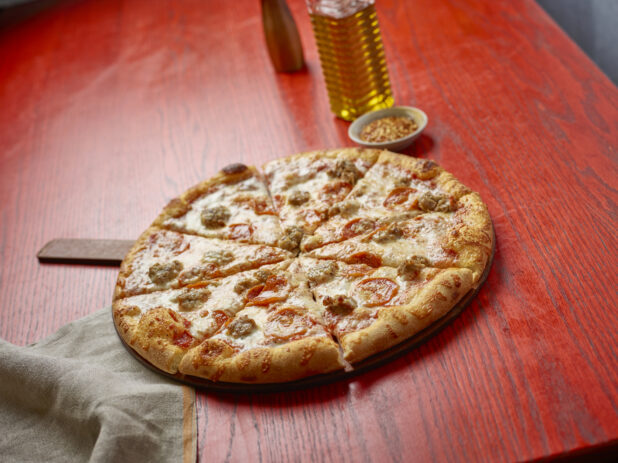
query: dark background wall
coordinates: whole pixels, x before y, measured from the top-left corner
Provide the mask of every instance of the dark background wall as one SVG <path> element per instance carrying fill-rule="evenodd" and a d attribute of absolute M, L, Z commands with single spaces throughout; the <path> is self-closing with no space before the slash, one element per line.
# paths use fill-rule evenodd
<path fill-rule="evenodd" d="M 609 77 L 618 86 L 618 0 L 536 0 L 571 37 L 597 64 Z"/>

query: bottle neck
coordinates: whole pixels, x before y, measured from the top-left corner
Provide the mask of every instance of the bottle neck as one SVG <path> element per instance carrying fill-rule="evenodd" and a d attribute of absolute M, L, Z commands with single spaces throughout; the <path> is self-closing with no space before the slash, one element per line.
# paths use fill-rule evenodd
<path fill-rule="evenodd" d="M 310 14 L 331 17 L 337 19 L 347 17 L 352 15 L 375 3 L 375 0 L 306 0 L 307 7 Z"/>

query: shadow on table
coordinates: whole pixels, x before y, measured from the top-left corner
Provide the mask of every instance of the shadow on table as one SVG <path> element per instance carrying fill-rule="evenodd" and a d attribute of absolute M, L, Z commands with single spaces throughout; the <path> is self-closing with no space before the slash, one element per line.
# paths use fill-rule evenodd
<path fill-rule="evenodd" d="M 58 5 L 65 5 L 78 2 L 76 0 L 47 0 L 25 1 L 13 1 L 3 2 L 0 0 L 0 30 L 26 21 Z"/>
<path fill-rule="evenodd" d="M 433 138 L 429 135 L 423 133 L 410 147 L 401 152 L 404 154 L 416 157 L 423 157 L 429 154 L 433 149 L 435 145 Z"/>

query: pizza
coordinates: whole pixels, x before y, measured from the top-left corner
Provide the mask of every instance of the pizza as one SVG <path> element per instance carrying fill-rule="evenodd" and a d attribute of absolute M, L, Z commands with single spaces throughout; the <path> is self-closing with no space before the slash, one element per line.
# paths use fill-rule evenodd
<path fill-rule="evenodd" d="M 264 168 L 275 207 L 283 228 L 297 230 L 304 235 L 311 235 L 316 228 L 327 221 L 330 208 L 336 203 L 345 199 L 356 184 L 376 161 L 380 151 L 372 150 L 352 150 L 349 149 L 306 153 L 268 163 Z"/>
<path fill-rule="evenodd" d="M 442 318 L 481 283 L 490 262 L 494 238 L 489 212 L 479 196 L 432 161 L 378 150 L 347 148 L 304 153 L 269 162 L 261 170 L 235 163 L 171 201 L 137 241 L 121 265 L 113 297 L 113 319 L 122 341 L 140 356 L 165 373 L 231 383 L 263 383 L 286 382 L 351 368 L 363 361 L 409 339 Z"/>

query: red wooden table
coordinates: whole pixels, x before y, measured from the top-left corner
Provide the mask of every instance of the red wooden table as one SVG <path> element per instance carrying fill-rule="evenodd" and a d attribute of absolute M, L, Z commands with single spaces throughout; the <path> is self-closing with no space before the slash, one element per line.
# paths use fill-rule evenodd
<path fill-rule="evenodd" d="M 493 268 L 477 298 L 454 323 L 421 347 L 391 363 L 351 380 L 297 392 L 245 396 L 198 393 L 199 455 L 210 461 L 388 461 L 511 461 L 615 451 L 618 443 L 617 278 L 616 228 L 618 124 L 618 90 L 532 0 L 498 2 L 491 0 L 379 0 L 378 9 L 396 103 L 424 108 L 430 120 L 426 133 L 407 153 L 435 160 L 484 197 L 496 226 L 497 246 Z M 307 70 L 290 75 L 273 72 L 261 33 L 260 2 L 109 0 L 61 2 L 40 13 L 0 28 L 0 337 L 21 345 L 40 339 L 68 322 L 110 304 L 116 268 L 39 264 L 34 255 L 45 242 L 55 237 L 136 238 L 168 200 L 233 160 L 254 164 L 304 150 L 349 145 L 346 122 L 331 117 L 308 17 L 302 0 L 289 0 L 304 43 Z"/>

